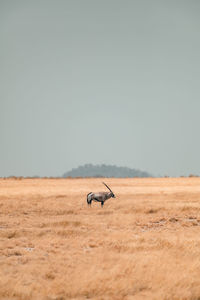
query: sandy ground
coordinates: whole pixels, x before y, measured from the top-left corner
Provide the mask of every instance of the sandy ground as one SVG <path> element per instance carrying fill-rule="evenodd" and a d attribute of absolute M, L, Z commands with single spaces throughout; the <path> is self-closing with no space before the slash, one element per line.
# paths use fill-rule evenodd
<path fill-rule="evenodd" d="M 64 179 L 0 179 L 0 299 L 45 299 L 49 300 L 80 299 L 127 299 L 186 299 L 195 300 L 200 299 L 200 178 L 170 178 L 152 179 Z M 90 209 L 86 205 L 86 195 L 91 191 L 107 191 L 101 181 L 106 181 L 118 198 L 108 200 L 102 209 L 99 203 L 94 203 Z"/>

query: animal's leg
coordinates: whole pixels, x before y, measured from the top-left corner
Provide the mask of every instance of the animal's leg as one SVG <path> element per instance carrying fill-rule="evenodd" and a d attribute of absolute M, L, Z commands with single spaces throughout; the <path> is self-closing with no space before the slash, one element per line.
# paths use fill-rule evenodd
<path fill-rule="evenodd" d="M 92 200 L 88 201 L 87 202 L 89 208 L 91 205 Z"/>
<path fill-rule="evenodd" d="M 103 208 L 104 202 L 103 200 L 101 203 L 101 207 Z"/>

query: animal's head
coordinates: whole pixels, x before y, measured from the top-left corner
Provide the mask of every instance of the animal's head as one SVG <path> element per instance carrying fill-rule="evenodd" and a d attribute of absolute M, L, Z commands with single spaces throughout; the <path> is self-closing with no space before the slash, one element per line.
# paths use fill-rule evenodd
<path fill-rule="evenodd" d="M 113 198 L 117 198 L 116 197 L 112 191 L 108 186 L 109 185 L 107 185 L 103 182 L 104 185 L 110 190 L 111 194 L 112 199 Z"/>

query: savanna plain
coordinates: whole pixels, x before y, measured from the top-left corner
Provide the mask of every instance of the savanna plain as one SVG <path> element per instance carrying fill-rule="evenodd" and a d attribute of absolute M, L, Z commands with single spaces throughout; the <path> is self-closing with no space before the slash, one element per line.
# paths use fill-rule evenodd
<path fill-rule="evenodd" d="M 170 299 L 195 300 L 200 299 L 200 178 L 189 178 L 107 179 L 94 178 L 88 179 L 17 179 L 13 178 L 5 179 L 0 179 L 0 299 L 36 299 L 55 300 L 74 299 L 78 300 L 87 299 L 126 299 Z M 111 188 L 117 197 L 109 199 L 102 209 L 100 203 L 92 203 L 92 207 L 87 207 L 86 196 L 90 191 L 107 191 L 102 181 L 106 182 Z"/>

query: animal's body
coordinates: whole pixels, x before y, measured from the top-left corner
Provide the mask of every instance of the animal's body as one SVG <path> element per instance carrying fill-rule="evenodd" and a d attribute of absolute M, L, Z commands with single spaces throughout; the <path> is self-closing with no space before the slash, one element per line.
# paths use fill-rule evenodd
<path fill-rule="evenodd" d="M 92 193 L 92 192 L 87 195 L 87 202 L 90 207 L 92 202 L 92 201 L 99 202 L 101 202 L 101 206 L 103 207 L 105 201 L 111 198 L 115 198 L 115 195 L 114 194 L 108 186 L 104 183 L 103 184 L 111 191 L 109 192 L 102 192 Z"/>

